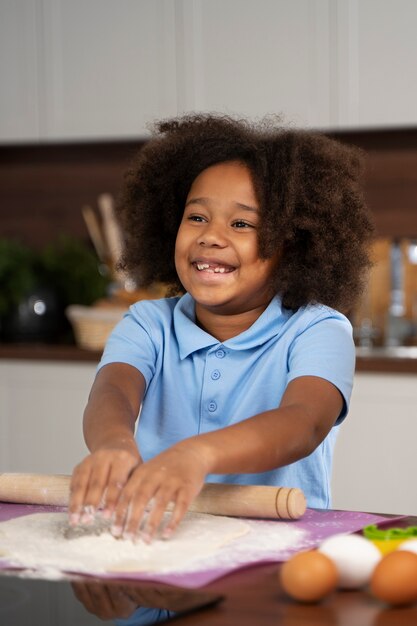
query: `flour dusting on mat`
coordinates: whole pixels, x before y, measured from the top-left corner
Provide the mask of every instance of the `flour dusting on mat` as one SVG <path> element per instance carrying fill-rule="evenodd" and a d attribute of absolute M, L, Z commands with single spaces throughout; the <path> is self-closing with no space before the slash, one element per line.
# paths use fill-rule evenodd
<path fill-rule="evenodd" d="M 173 537 L 168 540 L 154 540 L 150 545 L 140 540 L 136 541 L 114 539 L 103 522 L 99 522 L 99 527 L 88 532 L 69 531 L 67 512 L 48 513 L 37 513 L 0 523 L 0 553 L 9 565 L 50 573 L 66 572 L 102 575 L 112 572 L 141 573 L 180 573 L 220 567 L 228 567 L 258 561 L 301 544 L 306 535 L 304 531 L 282 522 L 261 522 L 197 513 L 187 513 Z"/>

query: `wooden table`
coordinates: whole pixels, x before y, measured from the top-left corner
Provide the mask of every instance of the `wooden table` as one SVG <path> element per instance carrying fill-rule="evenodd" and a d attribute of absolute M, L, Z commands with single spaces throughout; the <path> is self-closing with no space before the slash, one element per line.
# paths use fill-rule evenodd
<path fill-rule="evenodd" d="M 417 626 L 417 603 L 411 607 L 397 608 L 390 608 L 374 598 L 366 591 L 337 591 L 318 604 L 300 604 L 287 597 L 280 586 L 279 577 L 280 564 L 250 567 L 249 568 L 223 578 L 205 587 L 206 590 L 220 593 L 225 598 L 217 605 L 176 619 L 174 623 L 179 626 L 209 626 L 329 626 Z M 395 526 L 417 525 L 417 517 L 411 516 L 401 520 L 401 524 L 395 523 Z"/>
<path fill-rule="evenodd" d="M 225 599 L 217 605 L 176 619 L 174 624 L 188 626 L 250 626 L 396 626 L 417 625 L 417 606 L 398 609 L 388 608 L 364 591 L 340 591 L 333 594 L 319 604 L 300 604 L 288 598 L 281 589 L 279 582 L 279 573 L 280 565 L 268 565 L 250 569 L 213 584 L 205 589 L 222 593 Z"/>

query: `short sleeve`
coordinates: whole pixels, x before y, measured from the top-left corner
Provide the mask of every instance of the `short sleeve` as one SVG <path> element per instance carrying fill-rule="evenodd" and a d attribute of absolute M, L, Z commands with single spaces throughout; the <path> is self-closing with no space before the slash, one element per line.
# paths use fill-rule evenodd
<path fill-rule="evenodd" d="M 102 357 L 98 366 L 98 370 L 108 364 L 118 362 L 129 364 L 137 369 L 141 372 L 145 379 L 147 387 L 154 374 L 157 352 L 153 335 L 152 329 L 147 319 L 147 317 L 138 305 L 133 305 L 113 330 L 106 344 Z"/>
<path fill-rule="evenodd" d="M 317 376 L 329 381 L 339 390 L 344 400 L 344 405 L 336 423 L 340 423 L 347 414 L 352 390 L 355 365 L 355 348 L 352 335 L 352 326 L 344 315 L 339 317 L 324 317 L 313 322 L 293 340 L 288 357 L 288 382 L 301 376 Z"/>

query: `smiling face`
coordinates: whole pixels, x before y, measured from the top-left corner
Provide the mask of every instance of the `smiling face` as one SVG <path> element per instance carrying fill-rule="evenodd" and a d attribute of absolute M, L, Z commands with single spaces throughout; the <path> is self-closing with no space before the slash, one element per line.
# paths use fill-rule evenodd
<path fill-rule="evenodd" d="M 267 306 L 274 294 L 271 290 L 270 278 L 278 258 L 264 259 L 259 258 L 258 227 L 260 219 L 259 203 L 256 196 L 250 170 L 241 162 L 225 162 L 207 168 L 195 179 L 188 194 L 182 220 L 178 231 L 175 250 L 175 263 L 177 272 L 183 286 L 192 296 L 196 302 L 196 316 L 206 328 L 209 315 L 243 316 L 250 321 L 245 323 L 248 328 Z"/>

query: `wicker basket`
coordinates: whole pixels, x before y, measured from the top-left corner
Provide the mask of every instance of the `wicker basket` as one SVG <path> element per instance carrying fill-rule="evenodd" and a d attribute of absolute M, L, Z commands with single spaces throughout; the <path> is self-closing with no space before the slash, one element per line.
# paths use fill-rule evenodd
<path fill-rule="evenodd" d="M 66 314 L 72 325 L 76 341 L 79 346 L 84 349 L 96 351 L 102 351 L 108 338 L 115 325 L 122 319 L 126 309 L 118 307 L 90 307 L 78 305 L 70 305 L 66 310 Z"/>

